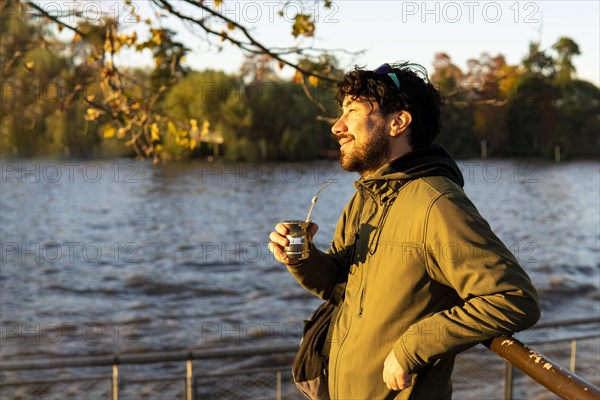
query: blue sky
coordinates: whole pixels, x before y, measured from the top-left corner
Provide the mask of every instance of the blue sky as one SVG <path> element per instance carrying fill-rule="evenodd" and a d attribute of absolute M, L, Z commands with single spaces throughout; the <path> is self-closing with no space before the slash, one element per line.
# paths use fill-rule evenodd
<path fill-rule="evenodd" d="M 435 53 L 441 51 L 446 52 L 458 66 L 464 70 L 468 59 L 478 57 L 484 52 L 504 55 L 510 64 L 519 63 L 528 50 L 529 42 L 540 40 L 543 48 L 549 48 L 561 36 L 571 37 L 579 46 L 582 54 L 574 59 L 578 77 L 600 85 L 600 2 L 595 0 L 583 1 L 443 1 L 339 0 L 328 10 L 304 1 L 304 10 L 314 16 L 318 23 L 315 37 L 298 41 L 291 36 L 291 17 L 300 7 L 300 1 L 254 0 L 235 1 L 225 0 L 221 8 L 228 16 L 249 26 L 255 35 L 268 46 L 289 46 L 297 43 L 311 47 L 365 51 L 359 58 L 341 56 L 342 66 L 349 68 L 356 64 L 373 68 L 385 62 L 404 61 L 418 62 L 430 70 Z M 201 34 L 191 32 L 178 21 L 167 19 L 166 24 L 178 32 L 178 38 L 191 49 L 185 62 L 193 69 L 217 68 L 230 72 L 237 72 L 243 60 L 241 52 L 229 44 L 220 53 L 208 45 Z M 120 61 L 127 65 L 149 63 L 150 59 L 138 56 L 125 58 Z M 151 12 L 146 1 L 135 1 L 142 16 Z M 276 14 L 282 7 L 287 18 Z M 292 73 L 289 68 L 282 73 Z"/>

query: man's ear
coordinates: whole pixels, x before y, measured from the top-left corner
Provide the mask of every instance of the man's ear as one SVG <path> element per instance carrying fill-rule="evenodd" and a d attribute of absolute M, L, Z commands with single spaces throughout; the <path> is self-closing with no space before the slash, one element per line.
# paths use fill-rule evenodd
<path fill-rule="evenodd" d="M 410 125 L 412 121 L 412 115 L 407 111 L 404 110 L 397 113 L 393 114 L 393 118 L 391 122 L 391 126 L 390 135 L 394 137 L 400 135 L 408 130 Z"/>

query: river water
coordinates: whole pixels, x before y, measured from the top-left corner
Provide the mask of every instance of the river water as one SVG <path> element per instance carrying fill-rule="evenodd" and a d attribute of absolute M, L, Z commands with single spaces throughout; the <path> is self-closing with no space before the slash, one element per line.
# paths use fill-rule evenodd
<path fill-rule="evenodd" d="M 250 345 L 298 340 L 302 320 L 320 303 L 296 284 L 284 268 L 274 261 L 267 249 L 268 235 L 278 220 L 305 217 L 312 197 L 323 183 L 331 179 L 336 181 L 321 194 L 312 217 L 321 227 L 314 241 L 325 250 L 343 207 L 353 193 L 356 175 L 341 170 L 336 162 L 269 164 L 244 164 L 172 163 L 154 168 L 150 163 L 127 160 L 93 162 L 13 161 L 1 162 L 0 218 L 1 254 L 0 284 L 1 344 L 0 356 L 2 360 L 75 355 L 150 351 L 218 346 L 225 344 Z M 540 292 L 544 321 L 600 315 L 600 167 L 597 162 L 587 161 L 554 164 L 517 160 L 464 160 L 459 163 L 466 180 L 465 190 L 495 231 L 519 259 Z"/>

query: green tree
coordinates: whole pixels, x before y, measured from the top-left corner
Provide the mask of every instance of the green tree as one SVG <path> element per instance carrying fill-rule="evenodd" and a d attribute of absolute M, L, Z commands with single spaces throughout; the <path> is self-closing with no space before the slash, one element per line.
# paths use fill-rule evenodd
<path fill-rule="evenodd" d="M 557 50 L 558 56 L 556 63 L 557 74 L 556 75 L 556 79 L 559 84 L 564 84 L 572 79 L 576 71 L 575 67 L 572 62 L 573 56 L 581 54 L 578 45 L 571 39 L 567 37 L 562 37 L 553 45 L 553 49 Z"/>
<path fill-rule="evenodd" d="M 580 80 L 571 80 L 560 86 L 560 97 L 558 101 L 559 125 L 559 133 L 556 142 L 567 156 L 578 156 L 597 157 L 600 152 L 600 136 L 599 132 L 600 106 L 600 88 L 588 82 Z"/>

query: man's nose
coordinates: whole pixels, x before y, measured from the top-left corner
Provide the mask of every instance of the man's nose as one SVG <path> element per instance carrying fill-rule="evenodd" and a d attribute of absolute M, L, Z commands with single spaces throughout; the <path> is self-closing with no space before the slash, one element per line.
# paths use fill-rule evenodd
<path fill-rule="evenodd" d="M 337 136 L 345 132 L 347 132 L 348 129 L 342 117 L 340 117 L 332 127 L 331 130 L 332 133 Z"/>

